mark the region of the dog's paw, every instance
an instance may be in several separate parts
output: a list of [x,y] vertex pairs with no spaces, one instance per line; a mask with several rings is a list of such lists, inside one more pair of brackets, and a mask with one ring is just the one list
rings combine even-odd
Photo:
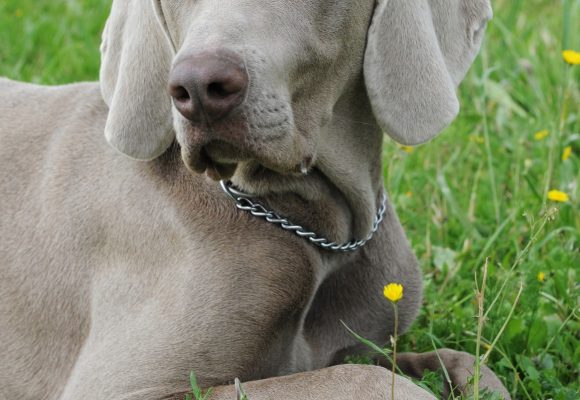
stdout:
[[[469,353],[456,351],[449,349],[441,349],[436,352],[424,353],[403,353],[398,356],[398,366],[404,372],[409,375],[420,379],[425,370],[435,371],[445,369],[448,373],[451,384],[446,384],[445,398],[448,398],[451,390],[461,393],[468,396],[473,393],[473,377],[475,361],[475,357]],[[487,366],[481,365],[480,371],[479,390],[487,390],[498,394],[505,400],[511,400],[509,393],[500,380]]]
[[[468,393],[472,391],[472,379],[474,371],[475,357],[469,353],[456,351],[449,349],[444,349],[439,351],[439,355],[446,367],[453,385],[459,389],[463,393]],[[509,393],[495,373],[485,365],[481,364],[479,384],[480,389],[486,389],[492,392],[495,392],[501,395],[507,400],[511,399]]]

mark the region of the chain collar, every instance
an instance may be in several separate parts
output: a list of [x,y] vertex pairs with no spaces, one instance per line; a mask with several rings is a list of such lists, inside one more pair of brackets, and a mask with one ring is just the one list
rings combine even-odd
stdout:
[[377,213],[371,230],[369,234],[365,239],[357,241],[355,240],[342,244],[338,244],[307,230],[301,226],[294,224],[285,218],[272,211],[267,210],[264,206],[251,200],[251,196],[236,189],[230,181],[221,180],[220,183],[222,190],[234,200],[238,209],[244,211],[248,212],[257,217],[263,218],[268,222],[278,225],[283,229],[292,232],[298,236],[306,239],[311,243],[324,249],[340,252],[352,252],[357,250],[364,246],[373,237],[384,217],[386,210],[386,206],[387,196],[383,191],[381,204]]

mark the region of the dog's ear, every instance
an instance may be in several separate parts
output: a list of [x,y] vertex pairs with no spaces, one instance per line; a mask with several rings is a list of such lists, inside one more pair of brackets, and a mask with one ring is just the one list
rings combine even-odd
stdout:
[[159,18],[157,0],[115,0],[103,34],[101,49],[102,58],[100,74],[100,81],[103,97],[110,109],[105,130],[105,136],[110,145],[122,153],[138,160],[151,160],[163,154],[174,140],[172,121],[171,99],[167,91],[167,84],[173,56],[173,50]]
[[459,105],[455,90],[467,71],[479,50],[486,24],[491,17],[491,8],[489,0],[378,0],[369,33],[364,65],[365,81],[375,116],[382,129],[398,142],[409,145],[419,144],[430,140],[454,120],[459,110]]

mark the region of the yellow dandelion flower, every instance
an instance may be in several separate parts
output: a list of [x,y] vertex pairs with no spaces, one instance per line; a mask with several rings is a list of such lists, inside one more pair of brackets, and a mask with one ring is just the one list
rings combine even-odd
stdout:
[[536,132],[534,135],[534,137],[536,141],[540,141],[546,138],[550,134],[548,130],[543,130]]
[[562,155],[562,161],[565,161],[569,159],[572,153],[572,147],[570,146],[568,146],[564,148]]
[[407,146],[401,146],[400,149],[409,154],[413,153],[415,149],[413,148],[415,147]]
[[17,18],[21,18],[23,15],[23,11],[20,9],[16,9],[14,13]]
[[402,299],[403,297],[403,287],[401,284],[393,283],[392,283],[385,286],[384,287],[384,291],[383,293],[385,298],[390,301],[394,303],[395,303]]
[[413,193],[412,191],[408,191],[407,193],[406,191],[406,195],[408,198],[412,198],[413,197]]
[[539,272],[537,275],[537,280],[542,283],[545,281],[546,276],[544,272]]
[[568,202],[569,200],[569,195],[564,192],[557,190],[552,190],[548,192],[548,199],[555,202]]
[[580,52],[578,52],[571,50],[566,50],[562,52],[562,56],[565,62],[571,65],[580,65]]

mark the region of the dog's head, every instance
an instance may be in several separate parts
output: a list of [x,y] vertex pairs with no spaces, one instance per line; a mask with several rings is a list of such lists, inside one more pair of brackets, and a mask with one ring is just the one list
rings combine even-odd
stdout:
[[[371,122],[402,144],[418,144],[431,139],[454,119],[459,108],[455,90],[478,51],[486,23],[491,16],[490,0],[115,0],[105,31],[102,49],[101,83],[104,99],[110,108],[105,137],[114,148],[135,159],[150,160],[163,154],[175,139],[179,142],[186,165],[195,172],[207,171],[213,179],[229,177],[238,165],[252,163],[284,175],[299,174],[312,167],[320,157],[324,130],[330,128],[339,100],[349,93],[363,93],[364,98],[355,100],[375,115]],[[342,137],[331,145],[355,148],[357,143],[341,143]]]

